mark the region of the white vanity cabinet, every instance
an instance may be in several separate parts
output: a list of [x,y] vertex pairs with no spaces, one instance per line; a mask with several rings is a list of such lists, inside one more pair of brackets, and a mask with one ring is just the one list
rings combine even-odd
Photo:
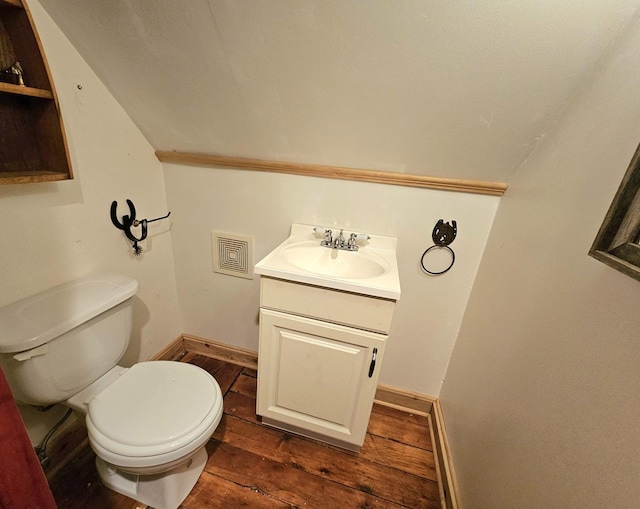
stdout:
[[396,300],[368,296],[263,276],[261,282],[260,327],[257,406],[257,414],[262,417],[263,423],[355,450],[363,444],[372,406]]

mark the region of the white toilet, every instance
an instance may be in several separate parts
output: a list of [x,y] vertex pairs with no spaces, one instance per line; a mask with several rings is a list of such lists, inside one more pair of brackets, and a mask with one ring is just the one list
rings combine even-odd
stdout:
[[75,280],[0,309],[0,365],[8,381],[15,399],[23,403],[40,406],[62,403],[85,415],[90,445],[97,455],[96,464],[102,482],[111,489],[157,509],[176,509],[187,496],[197,481],[207,461],[205,446],[221,420],[223,409],[222,393],[216,381],[208,372],[190,364],[167,361],[141,362],[128,369],[117,365],[129,345],[132,325],[132,300],[138,289],[138,282],[126,276],[102,275]]

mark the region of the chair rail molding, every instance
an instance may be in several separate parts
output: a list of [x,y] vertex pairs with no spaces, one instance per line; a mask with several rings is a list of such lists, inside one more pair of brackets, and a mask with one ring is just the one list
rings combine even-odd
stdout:
[[503,195],[509,185],[505,183],[436,177],[372,170],[310,164],[275,161],[172,151],[163,151],[158,150],[155,155],[161,162],[188,165],[194,165],[226,169],[239,169],[290,174],[295,175],[366,182],[469,193],[498,196]]

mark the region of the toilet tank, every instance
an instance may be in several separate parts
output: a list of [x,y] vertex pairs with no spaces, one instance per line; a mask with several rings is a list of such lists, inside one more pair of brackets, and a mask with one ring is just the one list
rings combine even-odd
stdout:
[[15,399],[24,403],[43,406],[64,401],[97,379],[116,365],[125,353],[130,340],[132,325],[132,298],[138,291],[138,281],[127,276],[108,274],[82,278],[45,291],[0,309],[0,365],[8,381]]

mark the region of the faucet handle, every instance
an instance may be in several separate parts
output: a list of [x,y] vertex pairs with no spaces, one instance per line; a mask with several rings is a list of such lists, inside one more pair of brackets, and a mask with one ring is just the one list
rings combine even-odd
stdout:
[[351,233],[349,239],[347,243],[348,250],[357,251],[359,248],[358,244],[363,245],[372,237],[366,234],[361,234]]
[[314,235],[320,236],[320,237],[324,236],[324,240],[320,244],[324,246],[328,246],[332,245],[333,241],[333,235],[331,229],[327,229],[320,227],[314,227],[313,229]]

